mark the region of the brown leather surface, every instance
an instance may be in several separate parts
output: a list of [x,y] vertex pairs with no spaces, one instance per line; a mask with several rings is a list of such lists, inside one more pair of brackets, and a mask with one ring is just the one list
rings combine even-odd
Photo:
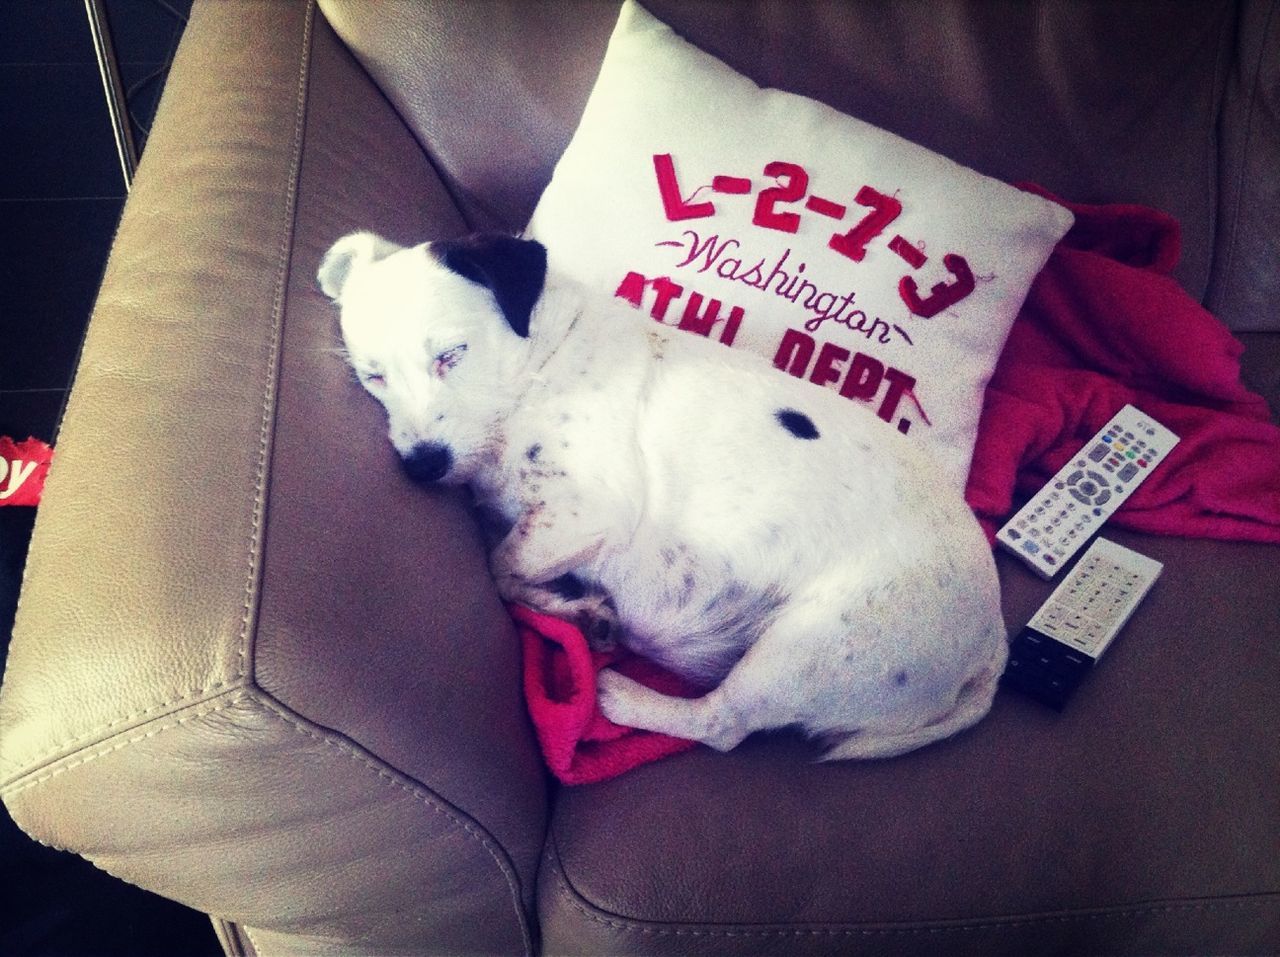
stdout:
[[378,4],[343,0],[321,4],[327,19],[388,96],[451,185],[462,210],[472,228],[522,228],[578,122],[617,16],[617,0],[567,0],[551,3],[522,3],[509,0],[470,0],[466,2],[402,0]]
[[[296,4],[277,10],[270,30],[207,29],[210,7],[194,9],[190,42],[182,45],[128,209],[120,225],[87,337],[35,531],[0,707],[5,780],[244,685],[257,586],[270,379],[274,374],[272,332],[278,322],[292,216],[291,171],[296,145],[304,9]],[[183,86],[210,76],[226,77],[222,92],[198,83],[190,95]],[[252,26],[252,5],[245,8],[246,26]],[[237,100],[254,106],[235,113]]]
[[1242,0],[1238,17],[1232,66],[1227,81],[1221,117],[1219,173],[1221,214],[1218,222],[1212,278],[1207,305],[1233,328],[1280,331],[1280,226],[1280,0]]
[[[1165,563],[1164,575],[1131,623],[1061,716],[1002,689],[989,718],[957,738],[888,762],[806,764],[813,751],[784,734],[753,739],[726,756],[703,749],[634,771],[603,785],[564,790],[557,801],[540,890],[541,921],[547,953],[1005,953],[1264,953],[1273,950],[1280,921],[1280,796],[1280,717],[1274,705],[1280,662],[1274,615],[1280,596],[1276,547],[1147,537],[1112,531],[1107,535]],[[999,558],[1007,625],[1019,629],[1053,587],[1003,555]]]
[[323,248],[345,229],[370,225],[403,239],[460,230],[460,217],[411,136],[308,3],[196,4],[121,229],[96,311],[31,552],[31,565],[0,704],[4,798],[17,822],[40,839],[81,853],[110,872],[235,923],[229,934],[259,953],[531,953],[533,879],[544,830],[545,779],[521,705],[515,637],[486,580],[476,538],[457,499],[433,498],[406,486],[385,449],[379,417],[333,354],[335,316],[312,280]]
[[[690,0],[649,0],[645,5],[684,36],[760,83],[806,94],[999,178],[1036,181],[1078,202],[1142,202],[1172,213],[1183,225],[1184,257],[1177,276],[1198,299],[1208,284],[1218,192],[1216,141],[1219,106],[1235,44],[1236,12],[1232,0],[1133,0],[1121,4],[1105,0],[963,0],[866,3]],[[455,187],[472,222],[523,227],[582,111],[617,12],[613,2],[451,2],[372,4],[359,0],[321,0],[336,28],[405,117]],[[1262,320],[1231,310],[1232,321],[1277,323],[1273,309]]]
[[514,628],[492,586],[475,522],[464,506],[465,494],[427,491],[406,478],[386,437],[385,414],[357,383],[340,354],[336,308],[322,295],[314,279],[322,257],[336,239],[356,228],[372,229],[406,243],[459,234],[465,227],[412,138],[368,82],[352,83],[360,69],[324,25],[317,29],[276,397],[261,596],[253,652],[254,678],[263,691],[311,721],[347,735],[475,818],[518,863],[525,903],[532,907],[532,881],[544,835],[547,784],[521,693],[520,650]]
[[1280,336],[1273,333],[1238,333],[1237,337],[1245,347],[1241,360],[1241,379],[1245,385],[1268,401],[1273,420],[1280,421]]

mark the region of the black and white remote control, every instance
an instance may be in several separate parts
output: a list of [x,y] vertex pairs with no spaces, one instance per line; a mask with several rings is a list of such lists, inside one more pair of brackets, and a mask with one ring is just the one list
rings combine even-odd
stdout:
[[1060,711],[1081,680],[1091,670],[1155,582],[1163,568],[1161,563],[1103,538],[1098,538],[1011,644],[1009,661],[1001,681]]
[[1132,493],[1179,441],[1178,436],[1132,405],[1126,405],[997,533],[997,542],[1028,564],[1042,578],[1050,579]]

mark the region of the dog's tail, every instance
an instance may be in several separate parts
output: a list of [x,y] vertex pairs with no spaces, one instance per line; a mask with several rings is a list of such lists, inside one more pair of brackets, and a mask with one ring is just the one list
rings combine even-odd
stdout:
[[866,728],[847,734],[828,734],[823,737],[832,746],[816,760],[822,761],[885,758],[897,756],[951,736],[975,724],[989,712],[996,689],[1007,659],[1008,650],[1002,634],[995,644],[993,657],[962,686],[951,710],[928,724],[907,730]]

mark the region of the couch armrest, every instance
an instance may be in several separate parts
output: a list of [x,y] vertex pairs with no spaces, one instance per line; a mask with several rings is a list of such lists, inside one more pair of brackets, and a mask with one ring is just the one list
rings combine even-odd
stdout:
[[77,851],[113,874],[228,920],[260,953],[529,953],[533,878],[545,828],[546,783],[520,696],[518,643],[488,580],[478,538],[459,498],[414,488],[395,466],[379,412],[348,377],[336,352],[335,318],[312,278],[325,247],[347,229],[375,228],[403,242],[460,232],[465,226],[425,154],[307,0],[268,4],[217,1],[196,3],[121,224],[87,338],[36,530],[0,701],[0,786],[13,818],[38,840]]

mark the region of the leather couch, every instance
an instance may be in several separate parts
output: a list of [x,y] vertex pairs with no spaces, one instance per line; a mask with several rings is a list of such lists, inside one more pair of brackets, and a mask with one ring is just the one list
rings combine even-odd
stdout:
[[[2,795],[15,820],[38,840],[82,854],[106,871],[212,914],[228,954],[1260,954],[1280,951],[1280,552],[1261,545],[1113,534],[1166,564],[1162,581],[1063,715],[1002,690],[990,717],[966,734],[895,760],[821,766],[788,734],[758,735],[727,756],[699,748],[591,787],[561,788],[548,781],[521,701],[519,647],[490,581],[465,496],[414,487],[398,469],[378,410],[351,381],[337,355],[334,313],[313,283],[321,253],[344,231],[371,227],[403,243],[524,224],[577,122],[616,13],[615,3],[197,1],[114,245],[86,342],[34,538],[0,703]],[[1072,200],[1143,202],[1176,215],[1185,233],[1178,278],[1245,341],[1245,381],[1280,402],[1280,4],[1275,0],[814,3],[649,1],[679,32],[759,81],[813,96],[996,176],[1037,181]],[[1052,588],[1001,555],[1006,622],[1018,629]]]

